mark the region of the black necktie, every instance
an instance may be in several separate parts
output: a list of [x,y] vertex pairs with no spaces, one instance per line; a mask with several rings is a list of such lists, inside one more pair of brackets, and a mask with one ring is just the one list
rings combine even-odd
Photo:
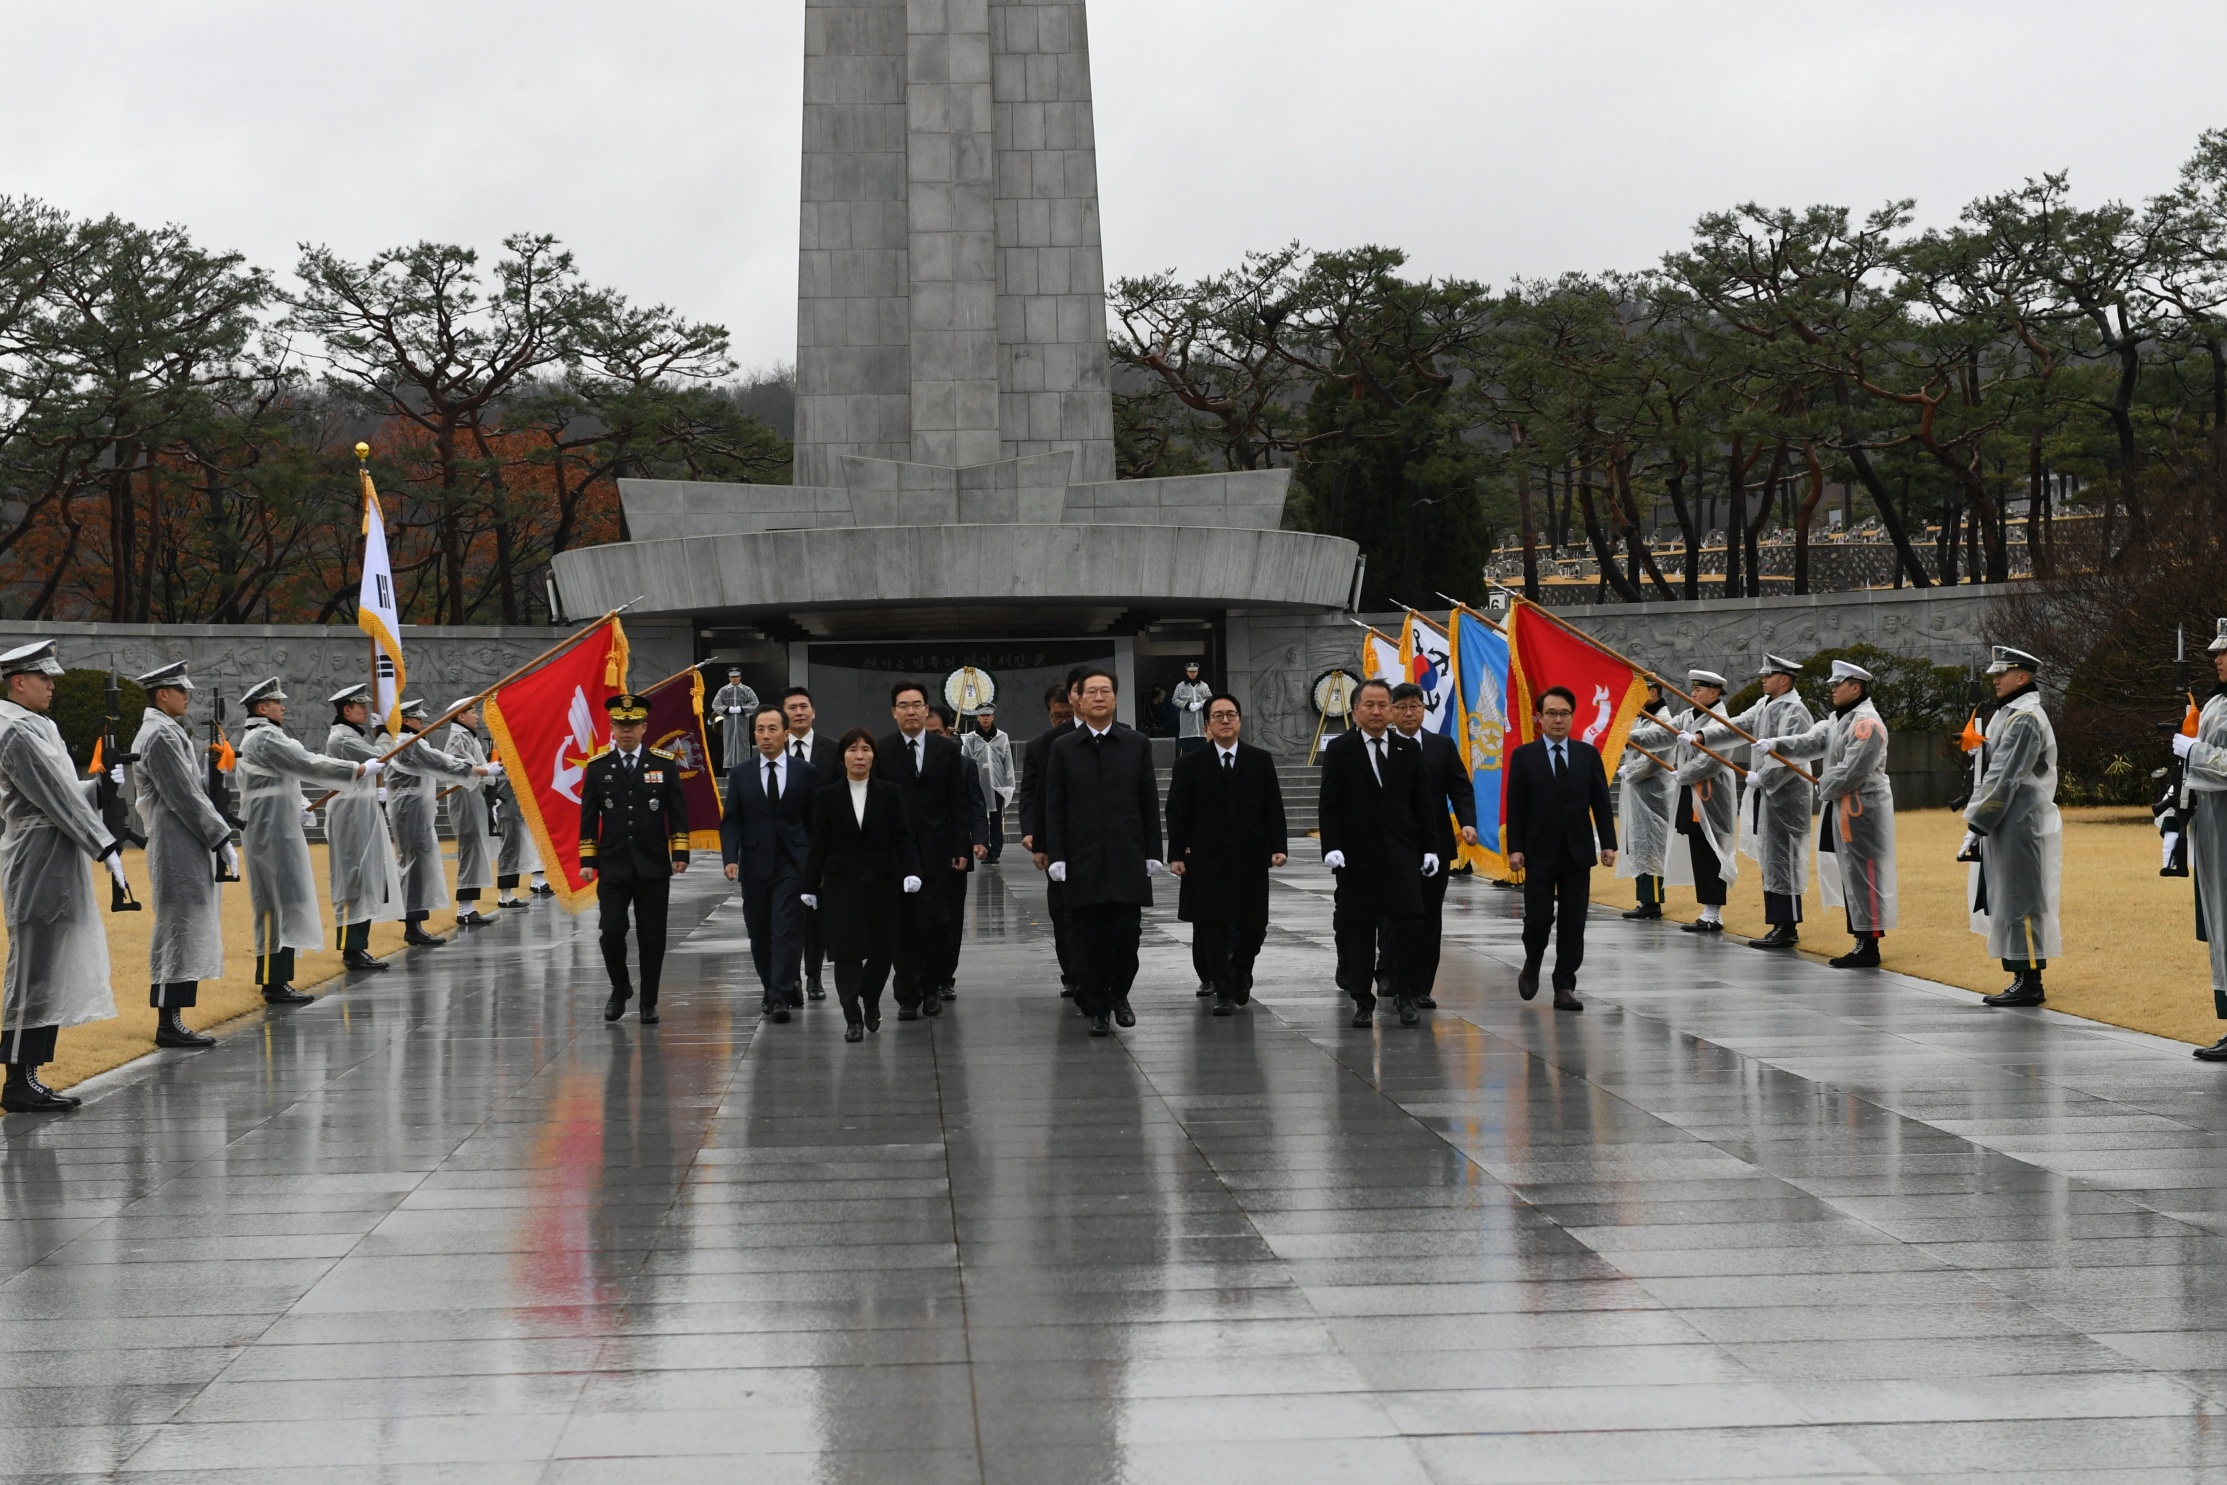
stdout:
[[801,760],[805,759],[805,744],[800,740],[792,743],[791,756],[796,759]]
[[1226,773],[1234,773],[1234,751],[1222,754],[1222,767]]
[[908,747],[911,751],[912,763],[916,777],[920,775],[922,768],[922,758],[919,738],[913,738],[908,741]]
[[774,760],[768,759],[765,764],[766,772],[766,785],[765,790],[769,804],[777,806],[781,797],[779,783],[778,766]]
[[1372,768],[1379,783],[1382,784],[1384,767],[1383,739],[1370,739],[1370,745],[1372,752]]
[[1554,777],[1558,783],[1566,778],[1566,762],[1562,744],[1554,744],[1551,749],[1553,760]]

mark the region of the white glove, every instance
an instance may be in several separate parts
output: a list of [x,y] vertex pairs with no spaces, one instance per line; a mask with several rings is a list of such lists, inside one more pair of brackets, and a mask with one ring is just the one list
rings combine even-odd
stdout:
[[109,769],[109,776],[112,782],[120,786],[126,782],[124,766],[120,762]]
[[1063,861],[1055,861],[1050,864],[1048,870],[1048,876],[1051,881],[1064,884],[1067,878],[1067,864]]
[[2180,733],[2174,733],[2170,740],[2173,753],[2178,758],[2187,759],[2198,739]]
[[227,840],[219,846],[219,859],[224,872],[229,875],[237,875],[239,868],[239,859],[237,848]]
[[316,819],[315,810],[305,808],[301,814],[301,825],[306,830],[314,827]]
[[1960,845],[1957,859],[1962,860],[1976,859],[1979,853],[1982,838],[1977,832],[1968,830]]
[[1162,874],[1166,870],[1163,862],[1157,859],[1148,859],[1146,864],[1148,877]]
[[1699,730],[1681,734],[1680,741],[1686,745],[1698,748],[1705,742],[1705,734]]
[[918,875],[907,875],[902,882],[902,891],[907,894],[914,894],[922,891],[923,881]]
[[1426,877],[1435,876],[1439,869],[1440,863],[1436,854],[1426,852],[1422,859],[1422,874]]
[[383,786],[376,789],[375,794],[376,802],[382,805],[388,802],[389,791]]
[[1204,703],[1196,701],[1188,705],[1188,710],[1195,713],[1202,710]]
[[479,770],[483,776],[494,777],[505,777],[504,765],[498,761],[492,761]]
[[359,770],[359,777],[370,778],[376,778],[389,767],[385,761],[378,759],[370,759],[361,763]]
[[1345,869],[1346,862],[1342,850],[1331,850],[1324,855],[1324,866],[1334,871]]
[[817,910],[819,904],[817,894],[800,894],[800,902],[809,909]]
[[2162,837],[2161,861],[2161,870],[2169,868],[2179,839],[2179,832],[2169,832]]
[[120,849],[111,853],[102,859],[117,886],[129,889]]
[[1761,760],[1767,757],[1777,745],[1777,739],[1766,737],[1758,737],[1752,745],[1755,758]]

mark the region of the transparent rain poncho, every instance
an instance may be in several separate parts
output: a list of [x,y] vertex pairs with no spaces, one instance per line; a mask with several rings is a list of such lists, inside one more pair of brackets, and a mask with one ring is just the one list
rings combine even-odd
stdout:
[[[1716,854],[1720,877],[1728,887],[1737,877],[1738,778],[1727,764],[1681,741],[1669,760],[1674,764],[1676,784],[1691,791],[1693,821]],[[1668,885],[1693,885],[1694,879],[1689,851],[1669,849],[1665,879]],[[1710,720],[1697,709],[1687,711],[1674,725],[1680,734],[1698,731]],[[1677,834],[1680,822],[1674,819],[1671,827]]]
[[1618,815],[1620,848],[1614,870],[1615,877],[1664,876],[1671,839],[1671,816],[1678,790],[1672,773],[1639,751],[1639,747],[1669,762],[1676,741],[1666,724],[1645,713],[1634,721],[1627,747],[1619,767]]
[[2187,855],[2197,911],[2198,934],[2209,946],[2215,1006],[2227,1020],[2227,687],[2207,700],[2201,711],[2196,741],[2185,761],[2184,781],[2192,807],[2192,820],[2188,828]]
[[90,860],[106,852],[112,841],[88,798],[91,785],[79,779],[57,727],[48,717],[0,700],[0,902],[8,933],[4,978],[0,978],[0,1031],[79,1024],[115,1016],[107,943]]
[[1986,935],[1990,956],[2035,964],[2060,953],[2062,825],[2056,802],[2057,750],[2053,732],[2037,693],[2027,692],[2001,705],[1985,728],[1984,774],[1965,812],[1966,823],[1981,834],[1980,857],[1967,874],[1972,931]]
[[440,788],[472,779],[471,765],[449,756],[427,739],[400,753],[391,761],[385,778],[389,793],[388,816],[394,839],[405,909],[409,913],[423,913],[449,906],[450,900],[437,831],[437,795]]
[[276,724],[260,716],[249,718],[237,748],[236,776],[241,790],[243,875],[249,892],[256,954],[267,957],[284,949],[307,950],[325,946],[325,922],[301,815],[307,807],[303,784],[338,789],[353,784],[353,764],[314,753]]
[[[1738,839],[1738,849],[1759,863],[1764,892],[1799,897],[1807,891],[1811,828],[1815,806],[1815,788],[1807,779],[1747,743],[1729,728],[1712,724],[1706,738],[1711,746],[1730,755],[1735,747],[1745,748],[1750,775],[1742,794]],[[1763,697],[1732,721],[1749,735],[1766,739],[1807,734],[1815,720],[1798,694],[1792,690],[1779,698]]]
[[1818,793],[1822,812],[1817,860],[1823,903],[1846,910],[1850,931],[1861,935],[1893,929],[1898,917],[1893,797],[1886,772],[1890,731],[1868,698],[1815,724],[1803,736],[1782,738],[1778,751],[1792,758],[1820,758]]
[[231,836],[231,827],[206,793],[203,749],[179,722],[150,706],[130,750],[139,756],[130,769],[136,807],[147,837],[145,853],[149,885],[147,907],[150,918],[150,982],[158,984],[221,978],[224,962],[221,891],[216,879],[216,848]]
[[[367,921],[398,921],[403,915],[402,893],[386,815],[378,800],[379,781],[368,777],[341,786],[327,807],[326,824],[329,847],[330,892],[338,926]],[[377,759],[383,751],[358,729],[344,722],[335,722],[327,736],[326,755],[354,763]]]
[[[496,840],[489,825],[489,787],[497,781],[493,777],[471,776],[458,780],[458,792],[449,797],[457,845],[457,889],[489,890],[496,885]],[[451,724],[445,754],[469,767],[485,766],[489,761],[477,733],[459,723]]]

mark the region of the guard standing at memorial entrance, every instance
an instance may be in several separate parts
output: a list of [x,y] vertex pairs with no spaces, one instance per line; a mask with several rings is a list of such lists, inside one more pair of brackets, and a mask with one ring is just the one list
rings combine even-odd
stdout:
[[1982,999],[1987,1005],[2009,1007],[2040,1005],[2045,1000],[2042,977],[2048,959],[2060,952],[2060,924],[2062,825],[2056,804],[2057,744],[2034,679],[2041,661],[2029,652],[1998,644],[1988,671],[1999,702],[1985,729],[1981,778],[1963,815],[1969,829],[1958,859],[1970,861],[1969,896],[1973,932],[1986,935],[1989,952],[2015,977],[2003,991]]
[[1890,731],[1870,698],[1871,672],[1849,661],[1835,660],[1832,667],[1829,696],[1834,712],[1798,737],[1763,738],[1760,744],[1791,758],[1821,758],[1818,789],[1821,808],[1817,856],[1822,901],[1827,907],[1842,906],[1855,945],[1850,952],[1827,961],[1834,968],[1879,968],[1879,939],[1896,925],[1898,912],[1894,803],[1887,771]]
[[1616,876],[1635,880],[1636,905],[1621,915],[1626,920],[1660,920],[1663,916],[1665,864],[1672,839],[1671,819],[1678,792],[1674,774],[1656,759],[1668,759],[1678,740],[1669,723],[1661,685],[1650,680],[1641,716],[1635,719],[1619,771],[1618,821],[1623,843],[1614,871]]
[[201,748],[181,724],[194,688],[185,662],[177,662],[135,678],[151,701],[131,747],[137,811],[147,836],[145,851],[151,914],[149,1004],[158,1011],[156,1046],[190,1049],[214,1046],[214,1038],[184,1026],[180,1012],[197,1004],[198,981],[222,977],[224,958],[220,882],[239,879],[239,859],[232,825],[208,794]]
[[641,1022],[649,1026],[659,1023],[658,999],[672,875],[687,871],[690,850],[688,809],[677,755],[643,745],[649,713],[648,701],[631,693],[617,693],[604,702],[611,722],[611,747],[587,764],[582,782],[579,851],[583,877],[596,885],[600,916],[599,940],[612,986],[603,1017],[609,1023],[620,1020],[633,993],[628,974],[626,941],[631,910],[640,963]]
[[8,934],[4,975],[0,975],[0,1062],[7,1064],[0,1108],[12,1112],[63,1112],[79,1107],[81,1100],[46,1089],[36,1070],[54,1059],[58,1028],[115,1016],[106,937],[84,856],[102,862],[120,899],[127,896],[120,844],[94,811],[50,711],[56,678],[64,673],[52,641],[38,641],[0,655],[0,836],[0,904]]
[[252,914],[256,961],[255,978],[267,1005],[300,1004],[313,999],[293,986],[296,950],[320,948],[325,930],[306,834],[307,805],[301,788],[304,782],[338,789],[384,769],[376,760],[354,763],[313,753],[283,729],[286,696],[274,676],[251,687],[242,698],[247,717],[238,747],[236,771],[242,798],[244,870]]
[[[2219,683],[2203,705],[2194,737],[2176,733],[2172,739],[2173,751],[2183,760],[2183,783],[2189,799],[2186,857],[2195,897],[2197,935],[2208,947],[2216,1015],[2227,1022],[2227,617],[2217,621],[2217,635],[2208,647]],[[2202,1061],[2227,1062],[2227,1035],[2213,1045],[2196,1049],[2193,1055]]]
[[[1766,937],[1749,941],[1751,947],[1765,949],[1793,948],[1798,942],[1803,900],[1806,893],[1815,792],[1813,782],[1772,757],[1763,746],[1751,748],[1750,775],[1741,805],[1740,845],[1761,867]],[[1759,676],[1764,695],[1727,726],[1711,723],[1705,729],[1708,745],[1721,751],[1747,741],[1740,734],[1763,739],[1807,734],[1815,720],[1794,686],[1801,664],[1767,652]]]
[[721,729],[722,776],[749,761],[754,751],[750,722],[760,707],[756,691],[743,682],[741,668],[730,666],[727,672],[727,682],[713,697],[713,714]]
[[1177,717],[1177,751],[1179,755],[1204,749],[1208,745],[1203,713],[1213,693],[1211,687],[1202,680],[1198,662],[1192,661],[1185,665],[1185,679],[1174,688],[1171,698]]
[[1685,841],[1685,850],[1672,849],[1666,864],[1666,883],[1693,886],[1701,910],[1696,922],[1680,925],[1683,932],[1711,934],[1722,933],[1721,911],[1738,870],[1735,852],[1738,816],[1738,778],[1727,764],[1703,749],[1711,719],[1702,707],[1715,708],[1727,685],[1720,674],[1699,668],[1688,671],[1688,692],[1699,705],[1688,710],[1677,723],[1680,734],[1679,747],[1672,759],[1678,791],[1673,814],[1673,831]]
[[[443,781],[462,787],[490,776],[490,766],[459,759],[425,742],[395,754],[388,772],[389,820],[397,851],[406,925],[405,942],[414,946],[441,946],[448,941],[426,931],[422,925],[432,911],[448,906],[450,899],[437,830],[437,791]],[[413,698],[401,704],[402,725],[409,734],[423,733],[431,718],[424,700]]]
[[[329,884],[344,966],[351,970],[383,970],[390,967],[369,953],[369,932],[373,921],[398,921],[402,915],[402,893],[379,782],[380,769],[365,769],[357,781],[336,791],[326,808]],[[337,712],[324,747],[327,755],[350,763],[386,765],[368,732],[370,691],[361,684],[343,688],[329,699]]]

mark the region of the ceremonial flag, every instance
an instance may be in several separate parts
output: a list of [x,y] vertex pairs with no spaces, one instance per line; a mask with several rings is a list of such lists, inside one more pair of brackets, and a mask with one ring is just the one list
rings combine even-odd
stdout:
[[703,679],[700,671],[692,667],[638,692],[650,704],[645,745],[674,754],[681,762],[680,777],[689,812],[691,849],[720,849],[722,804],[703,720]]
[[1577,701],[1573,735],[1598,749],[1607,775],[1614,777],[1633,721],[1646,697],[1646,680],[1634,667],[1526,600],[1512,598],[1507,633],[1510,642],[1515,724],[1522,743],[1535,739],[1537,697],[1551,686],[1561,685],[1575,694]]
[[[399,697],[407,682],[395,592],[384,529],[382,507],[367,466],[359,466],[363,502],[362,533],[365,542],[357,612],[357,625],[369,635],[376,650],[375,686],[370,715],[384,720],[390,735],[401,736]],[[357,445],[359,461],[368,453],[368,445]]]
[[1363,680],[1380,680],[1389,685],[1396,685],[1405,678],[1400,644],[1372,627],[1364,626],[1361,668]]
[[568,911],[580,911],[594,895],[582,876],[578,849],[582,783],[587,762],[609,746],[609,719],[604,700],[626,689],[629,653],[623,627],[615,617],[595,627],[526,674],[507,682],[488,695],[484,710],[524,825],[530,830],[551,886]]
[[1507,753],[1510,650],[1506,636],[1476,613],[1461,607],[1450,615],[1456,717],[1455,738],[1474,789],[1479,845],[1460,847],[1460,859],[1506,880],[1512,874],[1506,863],[1504,769]]
[[1426,710],[1423,730],[1450,736],[1456,725],[1455,691],[1449,634],[1411,610],[1403,623],[1399,648],[1400,680],[1410,681],[1423,689]]

